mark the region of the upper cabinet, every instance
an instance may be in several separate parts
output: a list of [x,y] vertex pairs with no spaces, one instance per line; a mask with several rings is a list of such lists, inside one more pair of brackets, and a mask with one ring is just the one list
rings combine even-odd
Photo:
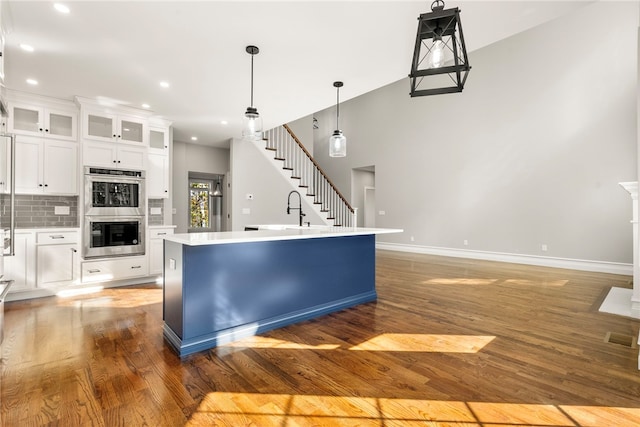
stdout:
[[165,126],[151,125],[149,127],[149,145],[150,153],[161,154],[168,154],[169,148],[169,125]]
[[77,140],[77,112],[71,109],[63,109],[36,104],[18,103],[10,103],[9,108],[8,131],[11,133],[57,139],[75,141]]
[[82,114],[83,124],[83,138],[107,142],[120,142],[136,144],[144,146],[148,145],[147,134],[147,120],[139,117],[106,113],[98,110],[84,110]]

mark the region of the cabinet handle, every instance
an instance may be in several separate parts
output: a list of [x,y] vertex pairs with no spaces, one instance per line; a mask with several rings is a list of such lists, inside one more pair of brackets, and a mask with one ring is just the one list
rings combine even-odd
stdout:
[[164,232],[161,232],[157,233],[157,235],[165,235],[168,233]]
[[43,129],[44,128],[39,128],[39,132],[40,130],[42,133]]
[[49,130],[50,129],[45,129],[45,133],[46,131],[48,134]]
[[131,266],[131,269],[139,269],[142,267],[139,265],[137,266]]
[[66,238],[62,235],[50,235],[49,237],[52,239],[63,239]]
[[120,161],[119,159],[117,162],[118,164],[122,162]]
[[88,270],[88,273],[99,273],[100,271],[100,269],[92,269]]
[[77,253],[77,250],[75,248],[71,248],[71,250],[73,253]]
[[44,184],[44,187],[48,187],[48,184]]
[[119,138],[122,138],[121,135],[116,136]]
[[39,187],[43,187],[43,184],[39,184]]
[[113,134],[114,139],[116,136],[116,134]]
[[113,163],[117,163],[117,161],[115,160],[113,160]]

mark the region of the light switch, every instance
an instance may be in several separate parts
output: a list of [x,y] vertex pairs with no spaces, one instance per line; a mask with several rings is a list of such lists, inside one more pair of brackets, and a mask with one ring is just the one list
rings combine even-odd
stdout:
[[172,258],[170,258],[169,261],[169,269],[171,270],[175,270],[176,268],[176,260]]
[[250,215],[251,211],[250,208],[243,208],[242,210],[242,214],[245,215]]

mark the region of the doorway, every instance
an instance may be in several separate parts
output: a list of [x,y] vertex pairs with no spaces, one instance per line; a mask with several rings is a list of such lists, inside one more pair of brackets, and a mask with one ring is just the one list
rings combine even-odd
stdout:
[[363,227],[374,228],[376,223],[375,212],[375,166],[369,166],[354,168],[351,175],[351,192],[352,198],[351,203],[353,207],[357,209],[357,227]]
[[224,175],[212,175],[206,176],[200,175],[198,176],[189,176],[189,187],[188,192],[189,196],[188,213],[188,232],[215,232],[223,230],[223,191],[222,193]]

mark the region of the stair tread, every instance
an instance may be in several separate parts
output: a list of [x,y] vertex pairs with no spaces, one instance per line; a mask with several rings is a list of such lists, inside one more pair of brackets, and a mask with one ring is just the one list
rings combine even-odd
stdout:
[[274,157],[275,161],[276,160],[284,161],[285,159],[284,158]]
[[275,151],[277,151],[277,148],[273,147],[265,147],[266,150]]
[[292,172],[293,168],[289,167],[283,167],[284,170],[291,170]]

